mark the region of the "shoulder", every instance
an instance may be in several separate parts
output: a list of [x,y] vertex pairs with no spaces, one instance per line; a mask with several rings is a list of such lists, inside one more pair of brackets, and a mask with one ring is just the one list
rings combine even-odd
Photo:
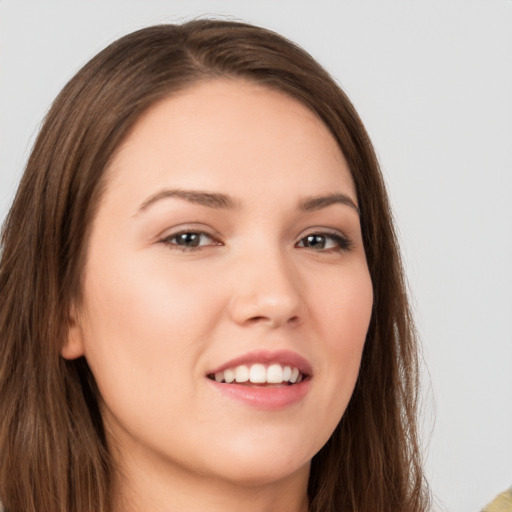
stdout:
[[481,511],[484,512],[512,512],[512,487],[504,492],[500,494],[490,503]]

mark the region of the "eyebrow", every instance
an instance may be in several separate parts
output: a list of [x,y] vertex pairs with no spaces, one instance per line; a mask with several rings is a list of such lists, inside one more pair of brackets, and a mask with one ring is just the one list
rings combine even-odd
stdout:
[[143,211],[155,203],[163,199],[176,197],[192,203],[216,209],[229,209],[234,208],[235,204],[233,200],[229,196],[219,193],[214,193],[192,190],[172,189],[168,189],[159,192],[151,196],[143,202],[138,211],[139,212]]
[[[192,190],[174,189],[165,189],[151,196],[142,203],[137,213],[142,212],[158,201],[168,198],[177,198],[185,200],[191,203],[200,205],[216,209],[233,209],[235,206],[235,201],[230,197],[224,194]],[[350,207],[360,214],[360,210],[353,200],[348,195],[341,193],[334,193],[332,194],[315,196],[304,199],[299,204],[299,209],[307,212],[320,210],[334,204],[342,204]]]
[[355,203],[348,195],[341,193],[332,193],[334,194],[315,196],[316,197],[307,198],[299,204],[299,208],[304,211],[316,211],[325,208],[334,204],[340,204],[348,206],[352,208],[360,215],[360,209]]

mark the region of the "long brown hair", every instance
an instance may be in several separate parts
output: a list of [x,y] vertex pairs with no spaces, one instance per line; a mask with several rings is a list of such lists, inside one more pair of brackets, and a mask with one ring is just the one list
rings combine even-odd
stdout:
[[66,361],[59,355],[68,331],[70,303],[80,300],[82,272],[90,227],[104,183],[105,171],[115,151],[144,111],[156,102],[195,83],[217,77],[238,77],[277,89],[305,104],[323,120],[335,137],[349,165],[359,200],[364,245],[374,289],[374,307],[357,383],[348,408],[329,441],[313,459],[309,484],[310,512],[419,512],[427,509],[428,498],[422,472],[416,426],[418,375],[417,347],[405,290],[403,274],[385,188],[371,142],[351,102],[322,67],[300,48],[277,34],[251,25],[217,20],[196,20],[180,25],[160,25],[137,31],[114,42],[83,67],[54,101],[34,146],[14,202],[3,228],[0,270],[0,496],[9,512],[108,512],[112,510],[111,487],[113,469],[99,411],[96,385],[85,360]]

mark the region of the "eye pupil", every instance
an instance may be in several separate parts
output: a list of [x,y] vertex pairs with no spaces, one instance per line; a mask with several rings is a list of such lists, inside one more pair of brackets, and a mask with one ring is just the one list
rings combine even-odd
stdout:
[[190,247],[196,247],[199,245],[200,239],[200,234],[198,233],[183,233],[177,236],[177,241],[178,245],[180,245]]
[[325,237],[320,235],[310,235],[306,237],[306,245],[310,247],[317,247],[323,248],[325,245]]

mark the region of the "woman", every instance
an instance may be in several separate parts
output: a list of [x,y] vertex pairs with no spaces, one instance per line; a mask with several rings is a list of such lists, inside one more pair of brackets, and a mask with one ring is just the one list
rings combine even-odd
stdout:
[[415,340],[387,198],[371,143],[351,103],[324,70],[300,48],[263,28],[223,21],[203,20],[144,29],[118,40],[90,61],[64,88],[47,115],[4,228],[0,280],[2,293],[0,398],[5,412],[0,421],[0,494],[8,511],[248,510],[313,511],[426,511],[427,503],[416,433],[417,365]]

